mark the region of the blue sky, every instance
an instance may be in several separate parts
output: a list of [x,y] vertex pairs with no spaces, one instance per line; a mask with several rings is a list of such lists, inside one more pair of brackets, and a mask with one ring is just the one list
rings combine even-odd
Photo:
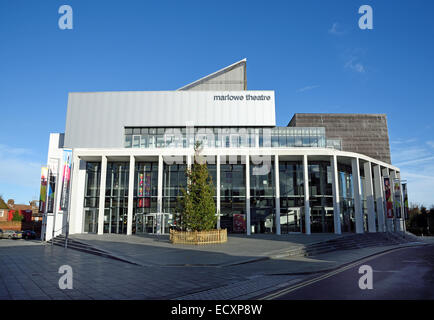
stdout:
[[[25,203],[39,195],[40,166],[46,163],[49,132],[64,132],[68,91],[152,90],[173,90],[243,58],[247,58],[248,89],[276,90],[276,124],[285,126],[295,112],[387,113],[393,164],[400,167],[409,184],[409,200],[429,206],[434,203],[434,22],[434,0],[384,1],[323,0],[275,1],[104,1],[96,0],[36,1],[0,0],[0,195]],[[365,3],[373,7],[374,30],[358,29],[358,8]],[[73,7],[73,30],[59,30],[58,25],[58,9],[63,3]]]

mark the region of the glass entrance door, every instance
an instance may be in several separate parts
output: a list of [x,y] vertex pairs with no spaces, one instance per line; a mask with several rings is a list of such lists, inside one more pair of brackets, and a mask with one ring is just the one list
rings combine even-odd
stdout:
[[84,218],[84,232],[89,233],[97,233],[98,229],[98,209],[92,208],[94,209],[85,209]]
[[299,233],[303,231],[302,229],[303,221],[302,222],[301,208],[299,207],[289,207],[291,208],[287,208],[287,212],[283,214],[281,214],[280,220],[281,228],[281,232],[284,233]]
[[155,234],[164,234],[169,232],[170,222],[171,224],[170,218],[170,214],[166,213],[148,213],[150,214],[145,214],[143,215],[143,219],[144,233]]

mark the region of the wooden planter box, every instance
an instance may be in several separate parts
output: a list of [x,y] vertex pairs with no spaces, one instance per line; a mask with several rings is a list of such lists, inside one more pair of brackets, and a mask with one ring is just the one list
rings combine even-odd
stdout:
[[227,242],[227,229],[217,229],[219,230],[201,231],[182,231],[170,230],[170,242],[174,244],[193,244],[197,245],[204,244],[211,244],[222,243]]

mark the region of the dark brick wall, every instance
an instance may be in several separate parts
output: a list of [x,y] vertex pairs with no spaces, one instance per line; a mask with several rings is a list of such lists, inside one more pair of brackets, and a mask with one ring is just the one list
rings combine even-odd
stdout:
[[326,127],[326,137],[332,139],[342,139],[342,150],[347,151],[360,153],[385,162],[391,163],[390,149],[386,114],[306,114],[296,113],[287,126],[306,127]]

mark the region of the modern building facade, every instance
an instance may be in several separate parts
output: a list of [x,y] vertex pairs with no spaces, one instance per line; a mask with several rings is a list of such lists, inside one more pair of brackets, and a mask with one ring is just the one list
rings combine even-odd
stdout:
[[[65,132],[50,135],[48,158],[48,167],[57,179],[54,213],[45,215],[43,227],[46,240],[60,233],[115,233],[120,234],[167,233],[178,215],[177,200],[187,183],[185,170],[193,161],[195,141],[202,141],[201,155],[205,158],[216,189],[215,195],[217,226],[234,233],[268,233],[283,234],[295,232],[310,234],[316,232],[344,233],[383,232],[387,230],[403,230],[403,220],[386,218],[383,177],[389,177],[394,181],[400,179],[400,170],[391,164],[386,119],[385,115],[366,115],[296,114],[287,127],[276,127],[274,91],[247,90],[245,59],[174,91],[107,92],[69,93]],[[60,210],[63,153],[67,149],[72,150],[71,178],[68,196],[69,205],[67,210]]]

